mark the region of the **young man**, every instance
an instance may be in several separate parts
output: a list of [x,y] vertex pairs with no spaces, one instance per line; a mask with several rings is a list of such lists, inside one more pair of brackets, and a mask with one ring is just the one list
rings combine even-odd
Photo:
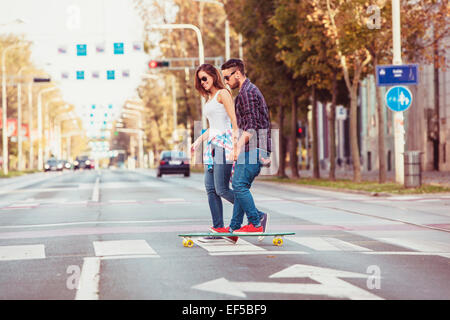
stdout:
[[[221,67],[225,82],[232,89],[239,88],[239,93],[235,100],[235,106],[237,122],[241,134],[237,144],[237,154],[234,155],[234,160],[237,160],[232,181],[232,185],[235,196],[235,201],[233,209],[233,216],[230,224],[229,231],[237,234],[242,233],[261,232],[265,232],[268,218],[267,214],[258,211],[255,205],[250,189],[252,183],[255,177],[259,175],[262,165],[269,163],[268,156],[271,151],[269,111],[264,98],[259,89],[246,77],[244,65],[243,61],[238,59],[231,59],[224,63]],[[248,225],[241,227],[245,213],[247,215]]]

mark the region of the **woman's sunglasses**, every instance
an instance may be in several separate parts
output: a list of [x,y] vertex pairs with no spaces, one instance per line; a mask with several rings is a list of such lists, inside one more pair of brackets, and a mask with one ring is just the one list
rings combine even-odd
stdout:
[[201,78],[200,79],[201,82],[206,82],[207,81],[207,77],[205,76]]
[[231,76],[238,70],[236,70],[234,71],[229,75],[228,76],[224,76],[224,79],[227,81],[229,81]]

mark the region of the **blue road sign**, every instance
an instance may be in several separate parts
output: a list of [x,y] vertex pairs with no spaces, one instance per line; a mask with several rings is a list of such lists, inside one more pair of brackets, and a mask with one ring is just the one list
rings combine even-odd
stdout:
[[76,71],[76,79],[79,80],[84,80],[84,71]]
[[114,80],[115,78],[115,71],[113,70],[107,70],[107,80]]
[[87,54],[87,45],[85,44],[77,44],[77,56],[86,56]]
[[411,91],[407,88],[402,86],[397,86],[390,88],[387,92],[385,96],[387,106],[393,111],[400,112],[406,111],[410,107],[412,103],[412,95]]
[[124,54],[124,43],[114,43],[114,54]]
[[418,85],[418,64],[408,64],[406,65],[376,65],[376,85],[379,86],[406,85]]

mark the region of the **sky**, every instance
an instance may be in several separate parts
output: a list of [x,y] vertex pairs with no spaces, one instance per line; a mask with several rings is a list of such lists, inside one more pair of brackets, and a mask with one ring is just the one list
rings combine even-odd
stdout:
[[[50,74],[53,82],[60,88],[65,101],[75,106],[77,114],[87,121],[92,104],[97,105],[96,112],[112,104],[115,116],[119,115],[120,109],[125,101],[136,97],[136,89],[141,82],[141,76],[148,70],[147,63],[152,59],[143,52],[143,24],[131,0],[0,0],[0,34],[12,33],[25,35],[25,39],[32,41],[32,62]],[[114,43],[124,43],[124,55],[114,55]],[[85,44],[87,48],[86,56],[77,56],[76,44]],[[115,70],[115,80],[106,80],[106,70]],[[85,80],[76,80],[76,71],[84,71]],[[96,46],[104,47],[104,53],[96,53]],[[10,23],[18,18],[26,22],[21,24]],[[141,51],[134,50],[133,45],[141,43]],[[129,78],[122,78],[122,71],[129,71]],[[57,51],[64,47],[67,51],[64,55]],[[92,72],[98,72],[99,78],[92,78]],[[68,73],[68,79],[62,78],[62,73]]]

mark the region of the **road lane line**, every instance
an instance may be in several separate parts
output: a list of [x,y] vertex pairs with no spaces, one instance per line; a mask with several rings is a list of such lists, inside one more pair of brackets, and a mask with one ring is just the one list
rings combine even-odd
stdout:
[[99,182],[100,178],[98,177],[97,176],[93,191],[91,201],[96,202],[100,201],[99,200]]
[[35,259],[46,259],[45,252],[45,247],[42,243],[37,245],[27,245],[5,246],[0,246],[0,261],[22,260]]
[[134,220],[118,221],[114,220],[110,221],[90,221],[70,222],[64,223],[42,224],[24,225],[20,225],[0,226],[0,229],[10,229],[33,228],[59,227],[77,225],[90,225],[113,224],[139,224],[152,223],[150,224],[157,223],[168,223],[175,224],[173,223],[196,222],[196,223],[203,222],[207,222],[211,219],[172,219],[170,220]]
[[96,257],[88,257],[83,259],[84,260],[82,269],[78,285],[78,289],[76,295],[75,300],[99,300],[99,291],[100,269],[100,258]]

